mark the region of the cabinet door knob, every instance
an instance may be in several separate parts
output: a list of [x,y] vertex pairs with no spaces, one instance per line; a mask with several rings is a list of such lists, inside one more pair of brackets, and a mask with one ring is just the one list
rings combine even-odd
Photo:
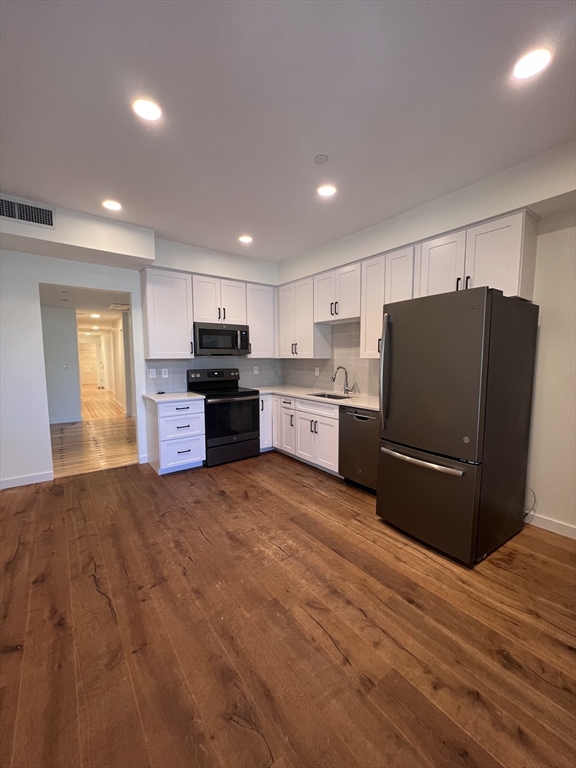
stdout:
[[469,288],[470,276],[466,276],[465,283],[465,289],[467,289]]
[[457,277],[456,282],[456,289],[457,291],[460,290],[461,277]]
[[221,320],[221,310],[219,306],[218,309],[218,320]]
[[379,337],[378,342],[377,348],[379,355],[381,351],[381,345],[382,339],[380,338]]
[[317,435],[318,431],[318,421],[314,421],[314,431]]
[[291,413],[290,418],[290,426],[293,427],[293,416]]
[[226,318],[226,310],[227,309],[223,308],[223,320],[227,319]]
[[312,420],[310,420],[310,432],[313,433],[314,429],[313,431],[313,427],[314,421]]
[[331,302],[330,305],[330,311],[331,315],[334,315],[334,302]]
[[334,304],[335,308],[335,314],[338,315],[339,313],[339,303],[337,300]]
[[295,352],[296,356],[298,354],[297,349],[297,343],[295,343]]

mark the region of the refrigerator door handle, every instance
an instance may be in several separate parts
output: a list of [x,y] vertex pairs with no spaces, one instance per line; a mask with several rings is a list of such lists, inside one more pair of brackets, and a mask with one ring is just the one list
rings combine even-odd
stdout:
[[462,477],[464,473],[463,471],[424,461],[381,447],[380,450],[384,453],[393,457],[418,466],[454,476]]
[[385,359],[387,344],[388,328],[390,317],[388,313],[384,313],[383,318],[383,325],[380,349],[379,394],[380,425],[382,430],[386,428],[388,397],[388,386],[385,393],[384,389]]

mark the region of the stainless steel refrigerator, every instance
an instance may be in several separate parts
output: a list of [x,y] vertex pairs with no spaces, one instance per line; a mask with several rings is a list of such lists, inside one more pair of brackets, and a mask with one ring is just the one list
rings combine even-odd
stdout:
[[377,514],[386,522],[426,544],[470,566],[479,561],[522,529],[537,330],[538,306],[490,288],[477,288],[388,304],[384,306],[380,367],[380,439],[378,473]]

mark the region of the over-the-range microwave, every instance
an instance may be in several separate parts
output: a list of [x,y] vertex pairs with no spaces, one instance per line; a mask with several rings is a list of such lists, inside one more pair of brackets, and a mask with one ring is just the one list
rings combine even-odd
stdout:
[[249,327],[245,325],[234,325],[214,323],[194,322],[193,326],[194,332],[194,355],[201,356],[226,355],[230,356],[246,355],[250,352],[249,335]]

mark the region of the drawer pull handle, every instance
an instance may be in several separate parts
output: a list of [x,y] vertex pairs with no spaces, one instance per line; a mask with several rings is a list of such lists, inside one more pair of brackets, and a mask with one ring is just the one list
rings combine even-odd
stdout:
[[191,452],[191,449],[188,449],[186,450],[179,451],[176,453],[181,454]]
[[189,428],[190,426],[190,424],[186,425],[180,426],[176,426],[176,429],[180,429]]
[[292,403],[291,401],[283,400],[283,404],[286,404],[291,405]]
[[189,406],[185,406],[187,407],[176,407],[175,411],[176,410],[179,410],[177,411],[184,410],[188,410],[189,408]]

